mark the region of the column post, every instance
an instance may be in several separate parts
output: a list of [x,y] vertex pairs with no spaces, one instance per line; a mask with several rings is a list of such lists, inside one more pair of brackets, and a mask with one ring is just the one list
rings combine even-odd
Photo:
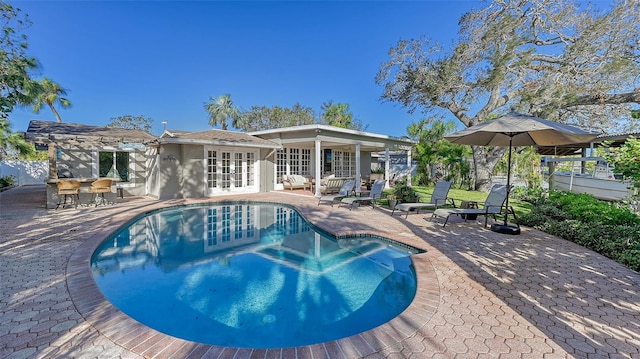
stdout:
[[320,188],[322,176],[321,169],[321,140],[316,136],[315,143],[315,161],[314,165],[315,169],[315,196],[320,197],[321,195]]
[[409,170],[409,171],[407,179],[407,185],[410,186],[412,185],[412,158],[411,147],[409,147],[407,151],[407,166]]
[[356,144],[356,165],[355,184],[355,190],[358,195],[361,191],[361,144],[357,143],[359,144]]
[[385,180],[386,178],[385,188],[390,188],[390,172],[389,174],[390,168],[390,154],[389,147],[385,147]]

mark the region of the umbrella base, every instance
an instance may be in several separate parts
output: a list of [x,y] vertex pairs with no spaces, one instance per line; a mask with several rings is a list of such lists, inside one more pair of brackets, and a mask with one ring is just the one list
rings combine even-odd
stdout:
[[514,235],[518,235],[522,232],[521,231],[519,226],[514,226],[506,224],[492,224],[491,226],[491,230],[498,233]]

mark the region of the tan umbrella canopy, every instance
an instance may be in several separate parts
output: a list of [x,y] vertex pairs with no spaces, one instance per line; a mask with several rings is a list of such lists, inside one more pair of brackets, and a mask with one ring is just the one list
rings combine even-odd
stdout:
[[516,112],[511,112],[502,116],[457,132],[445,137],[451,143],[484,146],[509,146],[507,182],[507,195],[505,204],[506,208],[504,222],[504,227],[507,227],[509,194],[510,190],[511,154],[513,146],[554,146],[578,143],[588,143],[597,137],[598,133],[591,132],[569,125],[563,124]]
[[597,137],[598,133],[589,132],[573,126],[555,122],[520,113],[511,112],[505,115],[465,129],[445,137],[449,141],[453,143],[484,146],[556,146],[577,143],[588,143]]

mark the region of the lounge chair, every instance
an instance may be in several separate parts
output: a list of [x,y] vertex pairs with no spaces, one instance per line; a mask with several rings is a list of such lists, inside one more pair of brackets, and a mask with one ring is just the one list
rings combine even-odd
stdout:
[[[436,184],[430,200],[429,202],[414,202],[400,203],[395,206],[392,211],[392,217],[396,210],[406,212],[406,219],[410,211],[414,211],[418,214],[420,209],[432,209],[436,210],[440,206],[447,204],[448,194],[451,185],[451,181],[440,181],[436,183]],[[453,199],[449,199],[450,203],[455,207],[455,203]]]
[[467,218],[474,218],[473,216],[481,215],[485,217],[484,225],[486,228],[489,215],[493,215],[495,220],[495,215],[502,213],[504,203],[507,196],[507,189],[505,185],[499,184],[494,184],[487,198],[481,208],[438,208],[433,212],[432,219],[438,217],[445,218],[443,227],[446,225],[451,215],[460,215],[467,220]]
[[350,207],[350,211],[353,207],[354,203],[358,203],[367,201],[371,203],[374,208],[375,206],[375,201],[381,199],[382,193],[386,183],[386,180],[376,180],[372,186],[372,188],[368,196],[360,197],[349,197],[341,199],[341,204],[348,204]]
[[335,201],[340,198],[347,197],[350,193],[354,191],[355,185],[355,180],[347,180],[343,182],[343,183],[337,194],[324,195],[319,198],[318,205],[322,202],[330,202],[332,207]]

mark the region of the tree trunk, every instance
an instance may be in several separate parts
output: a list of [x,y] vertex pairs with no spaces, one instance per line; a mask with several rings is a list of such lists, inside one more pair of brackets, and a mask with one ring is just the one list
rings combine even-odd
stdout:
[[474,179],[475,177],[474,189],[479,191],[488,192],[490,191],[492,184],[492,176],[495,166],[504,154],[506,148],[499,147],[495,147],[489,150],[487,147],[481,146],[472,146],[473,151],[474,169]]
[[52,104],[48,104],[55,116],[57,120],[57,122],[62,122],[62,120],[58,112]]

